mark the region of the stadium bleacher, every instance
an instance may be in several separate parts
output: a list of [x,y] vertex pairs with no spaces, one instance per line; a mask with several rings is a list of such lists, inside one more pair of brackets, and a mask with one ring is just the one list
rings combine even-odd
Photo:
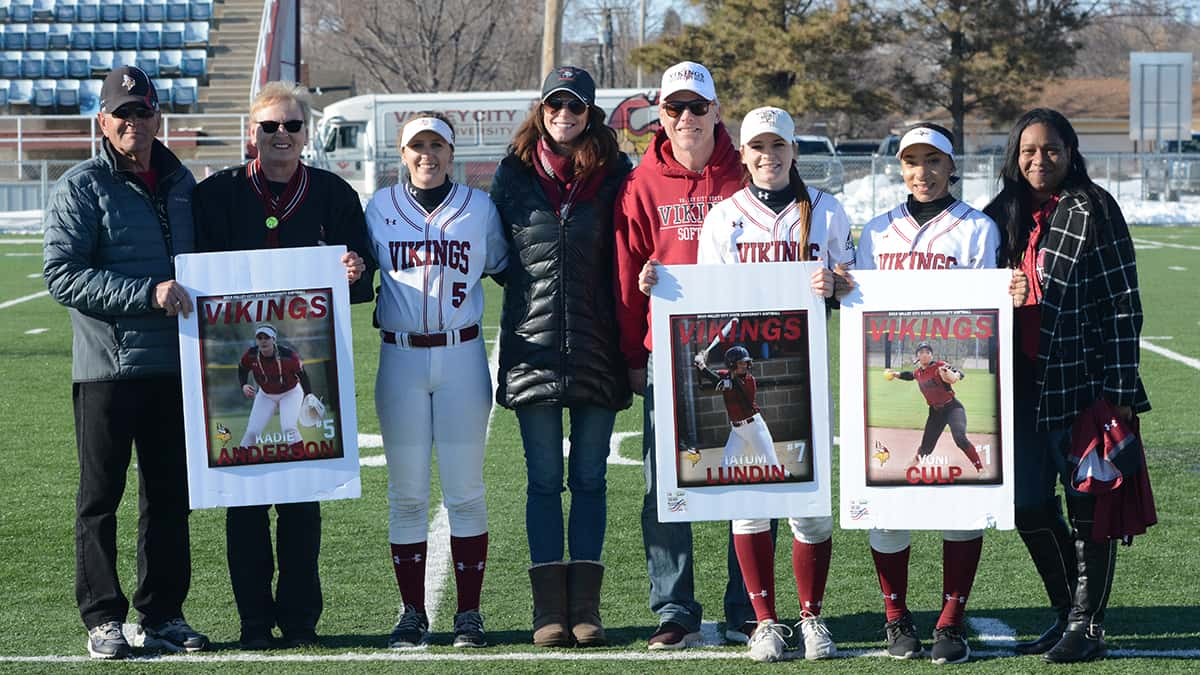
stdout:
[[214,0],[0,0],[0,85],[0,112],[25,113],[94,113],[98,107],[99,79],[116,66],[133,64],[147,71],[160,89],[160,100],[166,109],[191,110],[197,103],[200,85],[208,80],[208,48]]

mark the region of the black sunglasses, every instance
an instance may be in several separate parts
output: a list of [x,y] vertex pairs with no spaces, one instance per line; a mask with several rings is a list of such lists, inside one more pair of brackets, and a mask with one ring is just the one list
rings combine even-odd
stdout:
[[118,119],[127,120],[134,118],[144,120],[154,117],[156,113],[153,109],[142,106],[129,106],[120,108],[112,112],[111,116]]
[[582,115],[587,111],[588,105],[582,101],[575,98],[558,97],[545,100],[542,104],[553,111],[559,111],[565,106],[572,115]]
[[660,104],[670,118],[678,118],[686,108],[693,115],[698,117],[706,115],[709,111],[712,102],[702,99],[696,99],[687,101],[672,101],[664,102]]
[[276,133],[281,124],[288,133],[298,133],[304,125],[304,120],[295,119],[284,122],[274,121],[258,121],[257,123],[264,132],[268,134]]

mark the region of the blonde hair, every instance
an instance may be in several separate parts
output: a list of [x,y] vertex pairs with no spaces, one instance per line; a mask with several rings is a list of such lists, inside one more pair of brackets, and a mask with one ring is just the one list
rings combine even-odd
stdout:
[[311,100],[307,88],[293,83],[278,81],[271,81],[262,86],[250,105],[251,122],[258,111],[274,103],[282,101],[289,101],[294,102],[300,107],[302,119],[307,123],[311,115]]

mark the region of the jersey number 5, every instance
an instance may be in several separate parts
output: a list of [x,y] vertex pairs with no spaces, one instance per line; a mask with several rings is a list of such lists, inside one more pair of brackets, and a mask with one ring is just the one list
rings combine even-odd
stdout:
[[466,282],[456,282],[452,284],[452,307],[459,308],[466,299]]

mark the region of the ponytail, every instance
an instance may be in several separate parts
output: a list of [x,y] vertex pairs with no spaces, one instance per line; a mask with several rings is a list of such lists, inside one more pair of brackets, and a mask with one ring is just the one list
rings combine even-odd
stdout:
[[800,243],[801,255],[801,260],[810,260],[810,252],[808,241],[811,225],[813,205],[806,185],[799,174],[795,161],[793,161],[789,171],[789,186],[793,192],[799,214],[799,235],[796,240]]

